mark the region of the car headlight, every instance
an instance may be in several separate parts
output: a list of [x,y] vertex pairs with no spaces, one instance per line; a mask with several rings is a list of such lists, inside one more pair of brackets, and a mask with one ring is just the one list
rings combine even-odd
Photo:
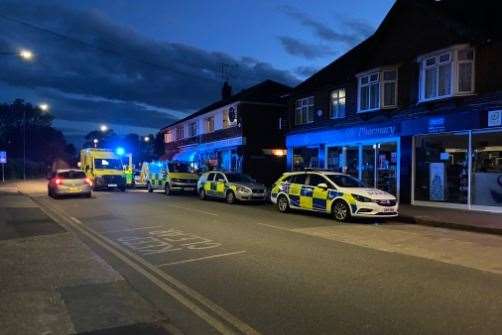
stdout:
[[245,187],[239,186],[237,188],[237,192],[242,193],[251,193],[251,190]]
[[373,200],[371,198],[356,194],[351,194],[353,198],[360,202],[373,202]]

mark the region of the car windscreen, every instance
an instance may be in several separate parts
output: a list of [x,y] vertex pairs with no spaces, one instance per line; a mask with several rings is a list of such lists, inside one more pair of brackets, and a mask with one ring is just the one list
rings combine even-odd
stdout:
[[176,162],[172,162],[168,164],[168,166],[169,172],[182,173],[191,173],[191,170],[189,164],[185,163]]
[[82,179],[86,178],[86,176],[84,172],[80,171],[64,171],[66,172],[61,172],[57,173],[57,177],[63,179]]
[[121,160],[117,159],[94,159],[95,168],[98,169],[117,169],[122,170],[122,164]]
[[229,182],[233,182],[252,183],[256,181],[249,176],[244,174],[229,173],[231,174],[226,174],[226,176]]
[[340,187],[353,188],[367,187],[362,183],[362,182],[355,178],[347,175],[327,175],[328,178],[336,185]]

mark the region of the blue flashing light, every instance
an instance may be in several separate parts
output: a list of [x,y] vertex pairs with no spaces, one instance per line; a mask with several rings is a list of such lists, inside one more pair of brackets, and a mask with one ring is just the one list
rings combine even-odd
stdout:
[[125,153],[125,149],[122,147],[117,147],[115,151],[116,154],[120,156],[123,156]]

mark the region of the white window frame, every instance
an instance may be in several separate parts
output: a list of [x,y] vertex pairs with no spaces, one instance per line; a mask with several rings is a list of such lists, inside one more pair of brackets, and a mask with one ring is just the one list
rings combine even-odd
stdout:
[[[308,124],[314,122],[314,109],[315,105],[314,96],[311,96],[295,100],[295,125],[299,125]],[[306,120],[304,120],[303,115],[303,109],[306,108]]]
[[[459,96],[471,95],[475,93],[475,77],[476,69],[475,65],[476,61],[476,53],[474,48],[468,45],[464,44],[462,45],[456,45],[449,48],[440,50],[418,57],[417,61],[420,67],[419,84],[419,96],[418,103],[426,102]],[[446,64],[450,64],[450,90],[449,94],[439,95],[439,67]],[[459,70],[460,64],[470,63],[472,67],[471,72],[471,91],[460,91],[460,82],[459,78],[460,74]],[[436,95],[431,97],[426,97],[426,70],[431,69],[436,67]],[[459,52],[466,50],[472,51],[472,59],[459,60]],[[440,57],[448,54],[450,55],[450,60],[447,62],[440,62]],[[429,65],[425,63],[430,60],[435,60],[435,65]]]
[[195,121],[189,122],[188,125],[188,133],[189,137],[194,137],[198,135],[198,123],[195,119]]
[[[346,89],[344,88],[339,88],[332,91],[330,97],[330,118],[333,119],[341,119],[346,117]],[[334,111],[335,103],[336,101],[336,106],[342,106],[343,104],[343,115],[339,114],[340,109],[338,108]],[[334,95],[336,92],[336,98]],[[343,92],[343,94],[339,93]]]
[[[358,82],[357,97],[357,112],[359,113],[374,112],[383,109],[396,108],[398,104],[398,78],[399,74],[397,66],[391,66],[393,67],[388,67],[373,69],[360,74],[356,75]],[[361,92],[363,87],[368,87],[377,84],[378,86],[378,102],[376,107],[371,108],[371,89],[369,88],[368,97],[369,108],[363,110],[361,104],[362,96]],[[385,83],[395,83],[394,92],[395,102],[390,105],[384,105],[386,91],[385,90]],[[384,80],[384,72],[395,72],[395,79],[389,80]],[[377,76],[376,80],[371,80],[372,76]],[[366,78],[367,82],[363,83]]]
[[183,125],[176,127],[176,140],[181,140],[185,138],[185,130]]
[[[212,115],[205,118],[204,119],[204,126],[206,133],[210,133],[215,131],[216,130],[215,126],[215,117],[216,116]],[[210,129],[209,124],[210,120],[212,120],[212,129]]]

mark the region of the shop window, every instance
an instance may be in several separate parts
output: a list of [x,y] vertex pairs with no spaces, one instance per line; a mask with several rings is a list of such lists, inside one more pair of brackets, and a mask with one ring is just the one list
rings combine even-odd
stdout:
[[329,147],[327,151],[327,168],[332,171],[338,172],[342,172],[345,165],[345,156],[342,147]]
[[421,69],[420,74],[420,101],[425,101],[453,96],[456,95],[473,93],[474,89],[474,51],[472,48],[458,47],[454,47],[449,50],[444,50],[438,53],[420,57],[419,61]]
[[309,123],[313,122],[314,118],[314,96],[296,100],[295,111],[295,124],[298,125]]
[[497,206],[502,207],[502,132],[489,132],[485,133],[472,133],[472,151],[473,159],[472,163],[471,192],[473,205],[488,206]]
[[423,136],[419,136],[415,138],[415,200],[424,201],[443,202],[461,204],[467,204],[468,200],[468,150],[469,136],[465,133],[450,133],[446,134]]
[[336,89],[338,90],[334,90],[331,94],[331,106],[330,117],[333,118],[344,118],[345,116],[346,104],[346,98],[345,89]]
[[293,151],[293,170],[302,170],[306,168],[319,168],[318,156],[319,154],[319,149],[315,148],[295,148]]

